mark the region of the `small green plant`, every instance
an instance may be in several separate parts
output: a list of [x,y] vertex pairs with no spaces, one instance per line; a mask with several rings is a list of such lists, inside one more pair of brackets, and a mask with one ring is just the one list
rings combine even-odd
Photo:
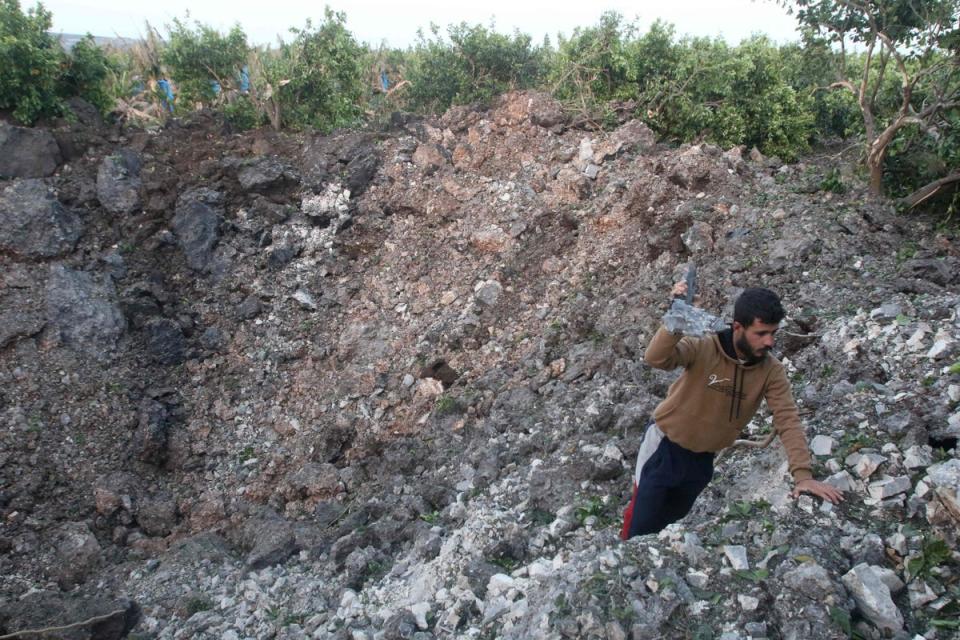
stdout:
[[602,498],[595,496],[589,498],[586,502],[581,504],[575,509],[574,514],[578,522],[583,525],[589,517],[594,517],[596,520],[596,525],[602,528],[608,526],[613,523],[614,519],[610,514],[607,507]]
[[948,369],[948,373],[953,375],[960,374],[960,361],[958,361],[951,365]]
[[444,394],[439,397],[435,403],[434,412],[436,416],[441,417],[461,412],[463,408],[459,400],[449,395]]
[[507,573],[514,571],[519,566],[519,562],[515,559],[511,557],[503,555],[489,558],[489,562],[503,569]]
[[850,613],[841,607],[831,606],[829,612],[830,620],[840,628],[848,637],[851,636],[852,629]]
[[826,191],[831,193],[840,194],[844,193],[846,190],[846,186],[843,181],[839,169],[835,168],[827,172],[823,179],[821,181],[819,187],[821,191]]
[[255,450],[253,446],[247,446],[239,453],[238,458],[241,463],[245,462],[255,457],[256,455]]
[[896,262],[900,264],[915,257],[918,248],[912,244],[907,244],[898,249],[896,256]]
[[191,596],[186,602],[184,608],[188,618],[189,617],[197,613],[213,609],[214,605],[213,601],[207,596]]
[[536,524],[546,526],[553,522],[556,516],[551,512],[540,509],[532,509],[526,513],[530,521]]
[[930,576],[932,570],[943,565],[952,559],[952,555],[949,545],[942,539],[934,537],[925,537],[919,554],[907,559],[906,564],[906,571],[911,581],[918,577]]
[[436,510],[429,513],[423,514],[419,516],[421,520],[429,524],[434,525],[438,523],[441,519],[440,512]]
[[769,576],[769,572],[767,569],[757,568],[758,569],[744,570],[738,570],[733,572],[737,577],[754,582],[760,582],[764,580]]
[[770,503],[762,499],[752,501],[736,501],[730,504],[724,517],[724,520],[745,519],[757,514],[770,509]]

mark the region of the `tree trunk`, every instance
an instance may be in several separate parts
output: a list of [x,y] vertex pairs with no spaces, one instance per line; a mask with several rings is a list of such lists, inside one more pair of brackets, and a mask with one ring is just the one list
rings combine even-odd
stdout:
[[874,162],[872,158],[867,161],[870,177],[870,193],[875,196],[879,196],[882,195],[882,174],[883,176],[882,156],[878,162]]

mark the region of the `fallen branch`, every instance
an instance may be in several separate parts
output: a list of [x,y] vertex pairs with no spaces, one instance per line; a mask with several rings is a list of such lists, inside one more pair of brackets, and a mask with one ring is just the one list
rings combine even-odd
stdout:
[[62,626],[48,627],[43,628],[22,630],[11,634],[0,636],[0,640],[10,640],[28,635],[40,635],[55,632],[64,631],[85,626],[107,620],[119,614],[124,614],[127,609],[120,609],[110,613],[90,618],[87,620]]
[[909,209],[913,209],[927,200],[936,195],[945,188],[955,183],[960,182],[960,172],[959,171],[934,181],[922,187],[913,193],[903,198],[900,202]]

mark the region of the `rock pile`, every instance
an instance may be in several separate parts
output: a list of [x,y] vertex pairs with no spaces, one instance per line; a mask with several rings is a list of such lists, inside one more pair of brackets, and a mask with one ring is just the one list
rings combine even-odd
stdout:
[[[73,631],[77,637],[234,638],[808,638],[952,637],[960,604],[960,457],[960,302],[956,240],[927,220],[902,217],[854,184],[842,195],[818,190],[827,160],[789,166],[740,149],[664,145],[637,119],[604,134],[570,126],[557,103],[538,93],[504,95],[489,111],[457,106],[436,121],[397,115],[389,131],[320,135],[231,134],[207,113],[172,123],[157,135],[120,130],[83,137],[41,177],[18,173],[0,185],[0,516],[0,633],[104,617]],[[789,312],[779,347],[806,424],[819,476],[849,492],[843,506],[792,498],[782,448],[732,450],[719,458],[716,478],[687,518],[659,534],[621,543],[616,534],[642,429],[675,375],[643,366],[643,351],[667,305],[667,293],[692,258],[698,262],[703,309],[725,318],[739,289],[760,284],[780,291]],[[763,414],[748,427],[753,438],[772,428]]]

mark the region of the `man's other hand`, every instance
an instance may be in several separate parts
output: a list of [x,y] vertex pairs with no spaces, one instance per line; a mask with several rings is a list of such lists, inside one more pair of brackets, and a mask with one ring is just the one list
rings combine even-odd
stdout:
[[817,496],[834,504],[837,504],[843,501],[843,492],[831,485],[812,479],[805,479],[796,483],[795,487],[790,495],[794,498],[799,497],[801,493],[808,493]]

